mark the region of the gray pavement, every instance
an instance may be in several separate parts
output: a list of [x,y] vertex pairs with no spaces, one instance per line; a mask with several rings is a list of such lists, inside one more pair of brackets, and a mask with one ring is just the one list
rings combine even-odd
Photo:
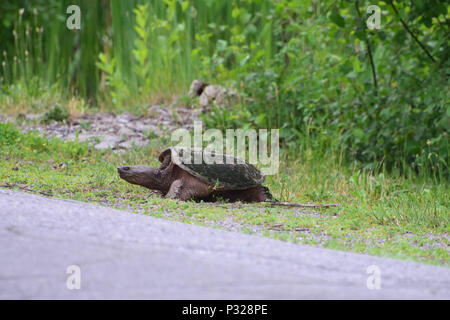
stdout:
[[[450,269],[409,262],[336,251],[283,242],[259,237],[207,228],[164,220],[79,202],[47,198],[9,190],[0,189],[0,299],[238,299],[407,299],[450,299]],[[367,289],[367,279],[374,274],[367,274],[367,268],[372,265],[379,269],[380,289]],[[73,279],[79,274],[80,289],[67,289],[67,278]],[[68,274],[67,270],[70,265],[78,266],[80,273]]]

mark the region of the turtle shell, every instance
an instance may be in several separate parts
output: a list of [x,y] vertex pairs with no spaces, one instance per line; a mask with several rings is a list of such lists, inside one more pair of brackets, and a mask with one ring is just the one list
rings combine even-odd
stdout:
[[[181,168],[217,190],[244,190],[261,184],[264,180],[264,176],[262,176],[259,170],[252,165],[239,158],[224,154],[217,153],[213,151],[204,150],[195,148],[170,147],[162,152],[159,157],[159,161],[164,164],[172,162]],[[170,162],[168,161],[167,157],[170,157]]]

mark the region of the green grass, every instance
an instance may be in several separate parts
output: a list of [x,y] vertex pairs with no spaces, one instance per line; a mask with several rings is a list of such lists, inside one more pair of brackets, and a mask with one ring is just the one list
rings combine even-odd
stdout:
[[99,151],[89,148],[86,143],[68,142],[40,137],[35,133],[21,133],[9,124],[0,124],[0,183],[3,187],[100,204],[161,218],[261,235],[277,239],[336,249],[449,266],[449,211],[450,203],[448,182],[437,184],[425,179],[413,178],[407,179],[386,174],[373,175],[341,165],[337,154],[316,155],[311,151],[297,156],[297,160],[282,159],[279,175],[268,177],[267,185],[279,200],[302,202],[340,202],[342,207],[312,211],[268,206],[264,204],[222,203],[210,204],[167,200],[143,188],[126,183],[117,176],[116,169],[118,165],[145,163],[157,166],[156,156],[163,146],[162,141],[152,140],[152,144],[119,155],[109,151]]

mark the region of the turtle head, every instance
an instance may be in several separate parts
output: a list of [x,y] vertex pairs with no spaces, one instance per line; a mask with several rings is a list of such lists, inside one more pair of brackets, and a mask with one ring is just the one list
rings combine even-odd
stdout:
[[143,186],[154,190],[158,190],[162,191],[163,187],[163,179],[161,171],[158,169],[143,165],[130,166],[118,167],[118,172],[121,178],[130,183]]

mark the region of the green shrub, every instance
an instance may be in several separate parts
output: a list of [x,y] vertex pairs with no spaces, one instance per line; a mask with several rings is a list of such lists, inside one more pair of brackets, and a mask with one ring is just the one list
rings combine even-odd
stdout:
[[0,146],[7,145],[11,145],[15,143],[19,138],[19,132],[9,123],[0,123]]
[[41,121],[44,123],[48,123],[52,121],[62,121],[68,119],[69,115],[66,109],[66,108],[63,107],[59,105],[57,105],[54,107],[49,111],[44,114],[43,117]]
[[[405,174],[417,172],[431,172],[439,177],[448,176],[449,151],[448,142],[448,129],[450,125],[448,78],[450,71],[450,61],[442,25],[436,19],[448,9],[439,5],[430,12],[430,6],[424,2],[395,4],[416,14],[407,22],[423,32],[429,41],[426,46],[433,45],[436,63],[427,58],[422,49],[406,31],[389,4],[377,2],[381,9],[392,14],[381,17],[385,28],[377,31],[367,31],[365,8],[372,3],[360,1],[358,7],[345,1],[329,2],[328,14],[320,16],[293,1],[281,1],[272,14],[274,38],[278,39],[274,55],[269,61],[253,52],[250,45],[239,47],[240,54],[253,56],[243,65],[231,66],[236,70],[233,82],[241,91],[244,108],[216,111],[206,115],[206,123],[209,127],[246,126],[250,123],[253,127],[280,128],[282,142],[297,149],[304,149],[305,144],[320,153],[327,149],[343,151],[348,160],[370,170],[399,170]],[[233,55],[236,48],[216,50],[216,55]],[[250,42],[243,33],[244,43]]]

